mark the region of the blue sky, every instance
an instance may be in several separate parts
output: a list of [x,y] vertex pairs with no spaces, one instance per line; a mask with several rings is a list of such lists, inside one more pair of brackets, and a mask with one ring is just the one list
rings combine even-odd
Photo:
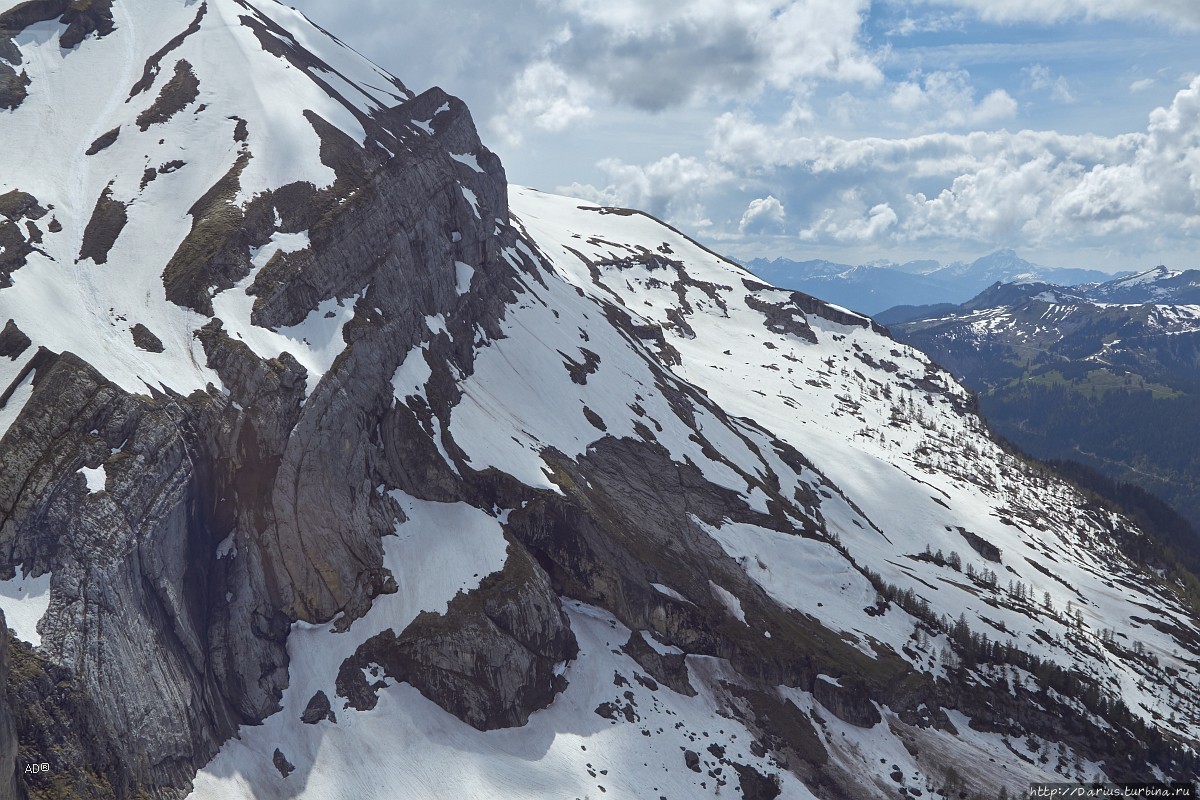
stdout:
[[397,75],[415,92],[437,84],[468,101],[485,142],[501,155],[512,181],[597,201],[645,208],[734,257],[826,258],[852,263],[881,259],[970,259],[1005,246],[1046,265],[1124,269],[1156,265],[1200,266],[1194,247],[1200,219],[1200,4],[1190,0],[919,0],[521,0],[500,6],[472,0],[290,0],[311,17]]

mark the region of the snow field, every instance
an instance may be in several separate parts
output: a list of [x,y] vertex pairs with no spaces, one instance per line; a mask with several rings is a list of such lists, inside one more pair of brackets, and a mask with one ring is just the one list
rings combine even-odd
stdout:
[[[1118,690],[1127,704],[1148,721],[1197,688],[1189,676],[1190,646],[1133,618],[1153,617],[1169,623],[1188,618],[1177,598],[1138,575],[1112,544],[1107,528],[1122,522],[1110,515],[1086,516],[1083,499],[1061,484],[1041,485],[1020,462],[999,450],[976,420],[954,408],[968,396],[948,375],[934,371],[922,355],[866,328],[803,314],[818,342],[767,329],[763,314],[748,302],[787,303],[791,293],[754,287],[762,282],[639,213],[608,213],[579,201],[512,187],[512,212],[551,260],[554,272],[599,303],[619,296],[626,309],[661,327],[683,360],[671,370],[704,391],[730,415],[751,420],[803,453],[837,490],[826,489],[817,476],[776,471],[785,486],[806,483],[821,494],[821,512],[831,533],[855,562],[943,610],[962,610],[971,629],[1067,667],[1077,668]],[[899,649],[916,622],[896,608],[880,619],[862,613],[874,600],[874,591],[847,561],[840,583],[837,552],[816,542],[743,525],[725,524],[710,532],[773,597],[840,630]],[[1178,676],[1098,646],[1104,628],[1128,649],[1138,642]],[[1003,564],[991,563],[978,554],[959,527],[1000,549]],[[959,554],[960,570],[919,558],[925,549]],[[968,566],[997,573],[997,587],[985,587],[965,575]],[[938,660],[935,652],[919,653],[914,666],[927,669]],[[716,448],[748,472],[754,462]],[[1192,719],[1183,727],[1195,733],[1200,722]],[[1024,595],[1009,597],[1009,582]],[[674,323],[683,314],[688,330]]]

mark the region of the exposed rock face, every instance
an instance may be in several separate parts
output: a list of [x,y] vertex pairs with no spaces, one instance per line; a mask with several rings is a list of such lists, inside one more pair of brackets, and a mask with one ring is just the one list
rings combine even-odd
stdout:
[[289,762],[281,750],[277,748],[274,752],[272,760],[276,768],[282,777],[287,778],[291,773],[295,771],[295,765]]
[[744,800],[772,800],[780,796],[781,791],[777,778],[773,779],[763,775],[753,768],[739,764],[735,764],[741,790]]
[[11,66],[0,62],[0,109],[11,109],[20,105],[27,96],[27,87],[29,83],[28,75],[23,71],[19,73]]
[[865,686],[858,680],[834,683],[819,677],[814,683],[812,690],[814,698],[838,718],[858,727],[871,728],[883,721],[878,711],[871,702]]
[[79,259],[91,259],[97,264],[107,264],[108,255],[128,221],[126,204],[113,198],[111,186],[106,188],[97,201],[94,211],[85,231]]
[[135,345],[140,349],[147,352],[160,353],[165,349],[161,340],[148,328],[144,324],[138,323],[131,328],[131,336]]
[[[231,205],[236,170],[196,205],[196,234],[167,269],[169,297],[174,274],[199,276],[174,298],[212,312],[208,292],[248,275],[251,248],[267,241],[272,203],[284,230],[308,230],[312,245],[300,253],[280,254],[257,276],[255,314],[266,327],[297,324],[324,298],[359,298],[345,338],[350,345],[319,384],[289,354],[263,360],[214,321],[198,334],[209,363],[230,391],[131,396],[70,353],[41,355],[27,407],[3,438],[4,466],[0,474],[0,576],[17,565],[56,576],[53,600],[44,621],[42,650],[53,663],[66,666],[80,694],[94,700],[97,727],[120,737],[128,777],[145,787],[183,787],[238,726],[273,714],[287,679],[286,639],[291,621],[359,617],[387,584],[380,539],[404,515],[375,491],[379,470],[419,468],[399,448],[383,461],[370,433],[393,404],[389,377],[408,351],[429,334],[425,319],[438,313],[494,327],[504,295],[459,296],[454,261],[469,259],[484,273],[516,239],[510,227],[495,236],[493,219],[508,219],[506,185],[498,159],[481,145],[465,106],[437,89],[367,121],[398,153],[362,148],[314,114],[308,119],[323,140],[321,156],[339,176],[327,192],[298,183],[240,210]],[[498,578],[479,611],[461,612],[484,638],[458,638],[459,658],[486,640],[501,667],[479,672],[477,691],[455,710],[483,726],[518,724],[555,695],[554,665],[571,656],[574,640],[543,572],[529,560],[512,587]],[[127,221],[125,206],[106,189],[87,228],[81,256],[103,264]],[[21,239],[0,258],[19,259],[31,251],[16,223],[47,214],[30,194],[0,197],[1,226]],[[144,121],[165,123],[194,92],[192,67],[183,61]],[[416,651],[454,657],[455,643],[413,633],[408,640],[426,642]],[[0,337],[6,355],[24,352],[29,339],[11,322]],[[131,332],[139,349],[160,353],[163,341],[140,322]],[[79,469],[103,468],[106,489],[89,494]],[[434,135],[412,139],[411,120],[433,119]],[[464,168],[446,152],[475,152],[481,170]],[[97,153],[117,138],[114,130],[92,148]],[[460,497],[461,489],[449,484],[442,493]],[[397,485],[426,486],[395,475]],[[222,541],[235,556],[217,557]],[[490,270],[497,280],[512,267]],[[414,140],[402,147],[395,132]]]
[[153,104],[138,117],[137,123],[142,132],[154,125],[164,123],[195,101],[199,94],[199,82],[191,65],[185,60],[180,60],[175,65],[173,77],[164,86]]
[[[180,428],[185,420],[177,407],[156,408],[153,402],[126,395],[70,354],[52,359],[38,369],[31,401],[4,438],[7,456],[0,482],[0,507],[6,510],[0,533],[0,549],[7,563],[22,563],[40,573],[54,571],[57,585],[44,625],[43,651],[56,663],[67,665],[87,696],[98,700],[97,710],[106,729],[121,733],[126,750],[145,766],[143,780],[160,774],[175,782],[186,781],[196,759],[204,759],[240,720],[231,707],[228,687],[217,688],[210,661],[210,614],[207,554],[214,547],[198,499],[203,491],[195,465],[199,453]],[[77,470],[83,466],[102,466],[107,476],[105,491],[89,494]],[[126,730],[131,715],[143,721],[136,731]],[[141,667],[112,669],[111,665],[135,663]]]
[[300,720],[305,724],[313,725],[325,720],[336,723],[336,716],[331,709],[330,701],[323,691],[318,691],[310,700]]
[[31,346],[32,342],[15,324],[10,318],[0,332],[0,357],[5,357],[14,360],[23,353]]
[[21,63],[21,55],[12,39],[31,25],[57,18],[66,25],[59,38],[59,46],[65,49],[75,48],[90,34],[103,36],[113,32],[112,0],[86,0],[82,2],[67,0],[25,0],[0,14],[0,109],[12,109],[21,105],[28,95],[29,78],[24,70],[16,71]]
[[388,677],[410,683],[429,698],[477,729],[486,730],[524,725],[531,712],[548,706],[565,684],[555,674],[555,666],[576,657],[578,647],[567,620],[544,572],[518,544],[511,544],[504,571],[488,577],[476,591],[456,597],[444,615],[424,613],[398,636],[389,631],[372,638],[343,666],[339,678],[339,693],[360,710],[375,707],[374,689],[366,684],[362,669],[372,664],[380,665]]
[[16,731],[12,714],[9,707],[7,691],[11,666],[9,652],[8,631],[3,613],[0,611],[0,797],[17,799],[17,744]]
[[18,190],[13,190],[0,196],[0,214],[6,219],[0,220],[0,289],[11,284],[11,273],[25,265],[28,256],[36,250],[42,235],[36,223],[48,213],[31,194]]
[[662,654],[648,643],[643,632],[634,632],[623,647],[654,679],[681,694],[692,696],[697,690],[691,685],[685,657],[682,652]]
[[[17,763],[17,798],[31,793],[34,797],[66,797],[90,800],[105,800],[135,796],[140,782],[135,777],[126,751],[101,717],[96,705],[69,670],[54,663],[20,640],[9,639],[10,670],[7,681],[8,704],[15,720]],[[26,768],[46,763],[50,770],[26,773]]]

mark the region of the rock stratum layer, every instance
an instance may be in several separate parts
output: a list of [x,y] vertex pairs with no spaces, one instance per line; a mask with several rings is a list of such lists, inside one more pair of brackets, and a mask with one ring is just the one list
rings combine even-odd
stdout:
[[[776,290],[650,217],[511,187],[461,102],[434,88],[418,96],[289,9],[263,0],[54,3],[0,3],[0,98],[7,106],[0,199],[0,604],[14,637],[0,636],[0,798],[587,797],[879,798],[939,791],[988,798],[1036,780],[1184,778],[1196,774],[1198,630],[1194,584],[1128,520],[996,445],[974,412],[972,396],[925,358],[862,318],[803,295]],[[46,132],[43,120],[67,106],[81,122]]]

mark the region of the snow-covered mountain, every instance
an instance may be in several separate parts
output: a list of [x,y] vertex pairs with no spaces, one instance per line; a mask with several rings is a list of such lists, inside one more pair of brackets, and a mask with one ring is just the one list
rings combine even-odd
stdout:
[[[1200,450],[1193,423],[1200,405],[1200,305],[1173,301],[1195,290],[1187,283],[1187,274],[1158,269],[1105,283],[1064,288],[1041,284],[997,284],[961,306],[923,309],[894,310],[882,316],[896,336],[920,348],[978,392],[987,419],[1004,435],[1038,457],[1077,460],[1116,480],[1141,487],[1168,502],[1196,527],[1200,527]],[[1131,298],[1136,302],[1111,302],[1114,297]]]
[[955,380],[867,319],[802,294],[776,289],[647,215],[507,186],[499,160],[480,143],[466,107],[438,89],[415,95],[291,9],[267,0],[100,0],[3,3],[0,55],[8,64],[0,174],[4,278],[0,304],[0,564],[0,650],[0,797],[163,798],[858,798],[1019,793],[1032,781],[1190,779],[1197,771],[1197,601],[1188,582],[1125,517],[996,445]]
[[1077,287],[1090,299],[1111,303],[1130,304],[1200,304],[1200,270],[1173,270],[1160,266],[1153,269],[1088,286]]
[[756,259],[747,263],[747,267],[758,276],[775,285],[805,292],[869,315],[874,315],[897,306],[918,306],[964,302],[996,282],[1034,281],[1066,286],[1090,282],[1097,283],[1111,279],[1108,274],[1095,270],[1044,267],[1025,260],[1012,250],[1000,250],[971,262],[953,262],[945,265],[931,259],[900,264],[886,261],[854,266],[823,261],[796,262],[780,258],[772,260]]
[[[1133,369],[1157,381],[1200,381],[1200,361],[1195,358],[1190,344],[1200,332],[1200,304],[1163,302],[1117,303],[1099,299],[1133,291],[1141,285],[1148,294],[1169,295],[1170,289],[1155,286],[1158,282],[1150,278],[1142,281],[1119,279],[1104,284],[1063,287],[1042,283],[996,284],[963,304],[919,314],[920,309],[912,309],[916,317],[895,326],[897,332],[961,376],[972,379],[990,374],[986,361],[989,347],[1001,346],[1013,350],[1007,356],[1025,366],[1081,360],[1104,368]],[[984,382],[990,386],[1005,378],[998,374]]]

